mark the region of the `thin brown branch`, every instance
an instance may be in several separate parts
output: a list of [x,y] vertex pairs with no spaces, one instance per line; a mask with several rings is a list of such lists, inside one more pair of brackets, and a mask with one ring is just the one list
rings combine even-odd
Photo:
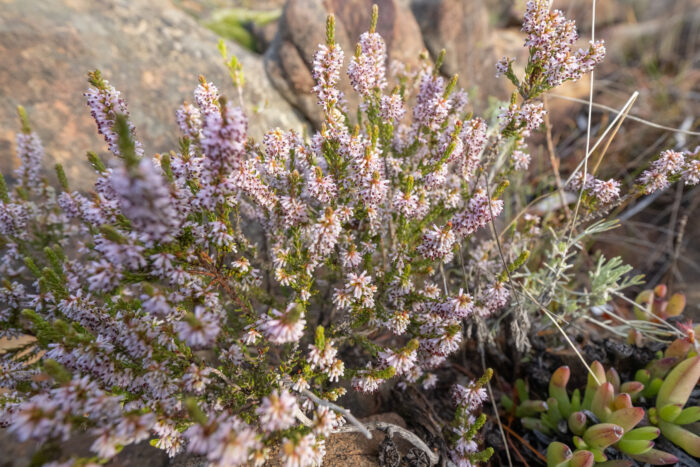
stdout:
[[546,463],[547,461],[546,457],[541,453],[534,448],[533,446],[520,436],[507,425],[504,425],[504,429],[508,432],[509,435],[514,437],[526,447],[530,450],[541,460]]
[[307,389],[302,391],[303,394],[314,402],[319,405],[325,406],[343,415],[351,424],[355,426],[356,430],[360,432],[368,439],[372,439],[372,436],[369,430],[348,410],[338,405],[324,399],[320,398]]
[[507,445],[511,447],[518,457],[521,463],[525,465],[527,467],[529,467],[529,465],[523,456],[521,452],[520,452],[512,441],[509,435],[507,438]]

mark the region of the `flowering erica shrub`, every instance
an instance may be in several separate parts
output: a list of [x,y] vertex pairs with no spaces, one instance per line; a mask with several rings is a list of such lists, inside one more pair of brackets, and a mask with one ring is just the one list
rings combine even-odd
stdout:
[[[524,25],[530,54],[524,77],[517,78],[507,57],[496,68],[518,87],[510,102],[491,121],[466,113],[467,93],[439,74],[440,60],[413,71],[395,63],[387,74],[385,41],[375,32],[376,14],[349,61],[335,40],[333,16],[328,19],[327,41],[314,56],[314,89],[324,116],[323,127],[308,139],[296,132],[272,128],[259,143],[247,137],[247,116],[203,77],[191,104],[185,103],[176,113],[182,134],[177,151],[153,157],[145,155],[120,93],[97,71],[90,73],[86,101],[113,158],[105,164],[94,152],[87,155],[98,176],[92,194],[72,191],[60,165],[57,169],[61,189],[57,192],[39,176],[43,150],[24,113],[16,145],[21,163],[12,192],[1,182],[0,229],[2,252],[0,327],[2,337],[34,336],[32,340],[1,355],[0,422],[23,440],[65,440],[74,430],[87,430],[93,437],[94,461],[111,458],[125,445],[147,439],[172,456],[183,451],[205,456],[214,465],[260,463],[277,452],[288,467],[321,464],[325,439],[337,430],[366,430],[336,403],[349,390],[371,393],[386,385],[435,387],[436,369],[472,335],[492,335],[506,312],[521,326],[527,321],[527,306],[513,306],[517,286],[539,287],[538,281],[519,280],[518,270],[527,267],[528,251],[548,244],[538,216],[515,217],[506,243],[488,233],[507,205],[509,179],[521,176],[530,163],[525,140],[541,125],[545,108],[536,98],[566,80],[576,80],[602,60],[605,51],[601,42],[574,52],[575,26],[543,1],[529,2]],[[454,386],[455,420],[444,428],[450,451],[440,452],[460,466],[487,460],[492,451],[479,446],[480,408],[487,397],[488,372],[483,378]],[[698,154],[667,152],[645,172],[630,193],[651,192],[681,178],[687,183],[698,183]],[[587,175],[573,179],[591,214],[620,200],[620,183]],[[359,111],[349,109],[337,84],[343,71],[362,100]]]

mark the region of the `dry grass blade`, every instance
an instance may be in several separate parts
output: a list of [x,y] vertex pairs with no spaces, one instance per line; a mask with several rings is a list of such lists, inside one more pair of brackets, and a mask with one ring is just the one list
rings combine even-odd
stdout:
[[595,175],[612,141],[615,137],[621,125],[625,119],[627,117],[632,106],[636,100],[638,93],[634,93],[630,99],[630,103],[620,115],[617,123],[611,135],[607,140],[591,172],[592,175]]
[[573,342],[566,333],[561,327],[557,321],[556,317],[548,310],[534,297],[530,294],[527,290],[523,289],[526,297],[527,297],[535,304],[540,308],[555,326],[562,335],[566,341],[586,368],[590,375],[593,377],[597,384],[601,384],[597,377],[583,357],[582,355]]
[[[513,466],[509,448],[508,450],[508,443],[500,417],[495,399],[490,382],[487,379],[487,387],[488,393],[492,403],[494,413],[504,445],[506,449],[506,456],[508,461],[508,465],[511,467]],[[482,367],[485,372],[486,370],[485,357],[483,347],[481,350],[481,355]]]
[[[650,127],[682,134],[694,136],[700,136],[700,132],[676,128],[658,124],[642,118],[633,115],[629,115],[625,118],[650,126]],[[585,104],[589,103],[588,101],[581,99],[551,93],[547,96],[559,99]],[[593,107],[617,114],[621,114],[623,110],[618,110],[602,104],[596,103],[592,103]]]
[[609,125],[593,146],[589,149],[587,149],[585,158],[583,159],[569,177],[564,184],[565,185],[569,184],[581,168],[586,165],[589,157],[605,139],[608,134],[622,117],[622,113],[628,113],[629,109],[640,93],[636,90],[628,100],[614,120]]

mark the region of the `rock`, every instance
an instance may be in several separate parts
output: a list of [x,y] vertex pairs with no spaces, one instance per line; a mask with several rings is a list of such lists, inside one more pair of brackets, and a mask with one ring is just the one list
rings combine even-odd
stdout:
[[460,74],[460,82],[475,85],[481,81],[477,75],[482,75],[481,69],[486,68],[483,58],[492,54],[489,50],[493,47],[488,43],[490,31],[486,7],[480,2],[472,2],[465,0],[415,0],[410,3],[412,9],[421,29],[425,43],[433,56],[437,56],[443,48],[446,52],[443,64],[442,72],[448,75]]
[[378,412],[381,408],[382,397],[387,397],[388,393],[384,387],[374,393],[365,393],[352,389],[350,384],[344,385],[347,392],[339,399],[338,403],[350,411],[355,416],[359,418],[367,417]]
[[[379,466],[379,449],[386,436],[382,431],[372,430],[373,439],[369,440],[359,433],[341,433],[332,435],[326,442],[327,455],[324,459],[324,466],[346,466],[351,465],[359,467]],[[406,429],[406,423],[398,414],[390,412],[359,419],[364,423],[378,421],[390,423]],[[398,435],[393,435],[393,441],[401,455],[405,455],[412,445]]]
[[209,461],[207,460],[206,456],[199,456],[184,452],[179,454],[172,459],[169,464],[170,467],[206,467],[209,465]]
[[[684,0],[633,0],[635,1],[596,2],[595,20],[597,31],[614,24],[641,22],[651,18],[666,17],[683,8]],[[575,20],[579,31],[584,37],[590,37],[592,18],[592,3],[587,0],[569,0],[568,2],[556,2],[554,7],[562,10],[566,17]],[[521,16],[525,9],[525,2],[521,2],[516,9]],[[686,2],[686,8],[690,6]]]
[[208,17],[214,12],[223,8],[228,8],[253,9],[257,11],[265,11],[280,10],[284,5],[287,0],[254,0],[256,1],[247,0],[172,0],[175,6],[187,12],[188,14],[200,19]]
[[[367,439],[360,433],[353,432],[332,434],[326,441],[326,454],[323,461],[323,467],[344,467],[348,466],[359,467],[379,467],[379,454],[380,444],[385,440],[386,436],[382,431],[372,430],[372,439]],[[394,424],[406,429],[406,423],[397,413],[389,412],[358,419],[363,423],[378,421]],[[413,446],[395,433],[393,440],[399,452],[403,457]],[[278,467],[282,465],[277,450],[273,449],[271,457],[265,465],[267,467]]]
[[271,45],[277,33],[279,26],[278,21],[274,21],[262,25],[254,23],[250,25],[251,32],[255,38],[257,51],[259,53],[264,53]]
[[503,55],[514,56],[523,64],[528,52],[522,47],[522,36],[512,30],[494,30],[489,23],[489,9],[484,3],[467,0],[411,0],[411,7],[418,22],[425,42],[433,57],[437,56],[443,48],[446,53],[441,73],[448,75],[459,74],[459,84],[467,90],[477,89],[479,93],[473,93],[473,102],[478,110],[482,110],[488,101],[488,96],[495,96],[501,99],[506,99],[512,91],[512,86],[507,79],[495,79],[495,64]]
[[[311,89],[314,84],[311,73],[314,53],[319,45],[325,43],[325,25],[327,14],[334,13],[336,17],[336,40],[345,52],[345,65],[353,54],[358,37],[369,28],[372,4],[377,3],[379,10],[377,30],[386,41],[389,63],[394,59],[404,62],[415,67],[418,63],[419,55],[424,47],[419,27],[409,8],[400,0],[289,0],[284,8],[277,35],[265,55],[265,67],[272,81],[280,92],[316,126],[320,126],[320,112]],[[351,88],[344,69],[340,86],[345,93],[351,110],[358,104],[357,96]]]
[[14,434],[10,433],[5,429],[0,429],[0,451],[3,455],[0,455],[0,467],[21,467],[29,465],[32,457],[36,449],[34,445],[35,443],[30,442],[18,443]]
[[152,467],[166,467],[172,464],[166,452],[158,448],[151,446],[148,441],[144,441],[138,444],[126,446],[117,456],[106,463],[106,467],[141,467],[145,466]]
[[645,21],[631,24],[617,24],[598,33],[605,41],[608,54],[603,65],[611,67],[622,62],[629,61],[631,57],[639,56],[646,60],[656,60],[662,64],[668,62],[678,66],[686,60],[693,60],[693,52],[700,47],[700,35],[692,32],[700,26],[700,8],[693,11],[682,12],[672,15],[664,15],[660,14]]
[[[16,111],[17,104],[25,106],[35,129],[43,140],[47,152],[46,171],[53,178],[53,164],[63,163],[73,188],[88,188],[94,176],[85,159],[85,152],[91,149],[106,155],[106,145],[97,132],[82,94],[87,87],[86,72],[98,68],[126,99],[140,139],[149,154],[176,149],[178,133],[174,113],[183,100],[191,100],[199,73],[216,83],[222,93],[234,97],[235,92],[217,49],[217,37],[167,0],[136,2],[124,0],[58,0],[49,2],[38,0],[4,0],[0,14],[0,54],[3,58],[0,76],[0,169],[8,177],[17,164],[14,154],[14,139],[19,127]],[[271,84],[263,68],[262,59],[232,43],[227,43],[228,50],[241,60],[247,80],[243,97],[248,109],[250,134],[258,140],[267,129],[274,127],[302,129],[303,121]]]

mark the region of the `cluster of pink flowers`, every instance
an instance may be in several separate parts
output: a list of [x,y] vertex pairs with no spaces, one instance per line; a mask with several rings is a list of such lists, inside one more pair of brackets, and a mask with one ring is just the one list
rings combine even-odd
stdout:
[[[115,89],[108,81],[103,79],[98,70],[90,74],[90,83],[93,85],[84,94],[87,99],[87,104],[90,108],[91,114],[97,125],[98,132],[103,136],[108,145],[110,151],[117,156],[121,155],[118,140],[118,136],[114,130],[114,126],[117,115],[128,115],[126,103],[121,97],[120,92]],[[137,155],[143,155],[143,149],[141,143],[134,139]],[[129,130],[134,136],[135,130],[133,124],[129,123]]]
[[[15,172],[15,176],[19,180],[23,187],[29,191],[35,190],[41,186],[40,178],[41,166],[44,155],[44,150],[41,141],[36,133],[34,132],[25,124],[22,132],[18,133],[16,137],[16,150],[20,165]],[[20,112],[22,119],[26,118],[23,108]]]
[[470,200],[465,210],[455,215],[452,221],[455,231],[459,235],[463,237],[474,233],[481,228],[485,226],[495,217],[501,214],[504,205],[502,200],[494,199],[489,199],[485,191],[478,188]]
[[182,134],[191,140],[194,144],[198,143],[201,137],[201,131],[202,123],[200,110],[196,107],[186,102],[176,111],[176,117],[178,125]]
[[637,181],[644,193],[649,194],[653,192],[667,188],[672,182],[679,179],[683,180],[686,185],[697,185],[700,181],[700,145],[693,151],[680,152],[672,150],[663,151],[655,161],[651,165],[651,167],[643,172]]
[[[575,22],[566,19],[560,10],[549,10],[550,0],[531,0],[527,2],[522,31],[528,34],[524,45],[530,48],[530,60],[538,65],[538,78],[544,80],[549,87],[554,87],[568,80],[579,80],[582,75],[591,71],[605,56],[605,48],[602,41],[591,42],[586,50],[582,49],[574,51],[573,47],[578,38]],[[498,70],[507,69],[507,65],[501,64]]]
[[402,120],[406,112],[401,96],[397,93],[394,93],[389,96],[383,95],[380,104],[380,114],[384,122],[389,123],[400,121]]
[[134,232],[146,246],[150,246],[155,242],[169,242],[178,234],[181,222],[179,213],[175,207],[175,202],[166,181],[161,172],[155,166],[151,160],[144,158],[132,169],[120,168],[111,174],[110,181],[111,186],[116,196],[121,213],[127,217],[131,222]]
[[253,452],[259,451],[262,447],[257,435],[253,429],[234,415],[224,411],[205,426],[198,424],[193,425],[183,433],[183,437],[187,442],[187,450],[192,453],[206,456],[212,465],[222,466],[229,465],[245,465]]
[[478,409],[488,397],[487,394],[486,389],[476,384],[476,382],[471,382],[466,386],[460,385],[458,384],[453,387],[452,392],[452,400],[455,405],[465,406],[472,412]]
[[[326,45],[319,45],[319,48],[314,57],[313,68],[313,77],[316,83],[313,89],[318,98],[318,102],[327,116],[327,120],[329,124],[329,129],[335,137],[344,134],[344,118],[342,110],[345,105],[343,94],[337,89],[337,85],[340,79],[340,73],[343,65],[344,53],[340,46],[330,39]],[[335,25],[329,25],[331,28]]]
[[452,107],[450,102],[444,94],[445,88],[445,81],[443,77],[432,73],[428,70],[421,73],[419,92],[416,97],[416,102],[413,108],[413,118],[417,127],[415,131],[420,131],[420,127],[425,127],[431,130],[437,130],[447,118]]
[[208,310],[203,307],[197,307],[189,320],[177,322],[174,328],[178,334],[179,338],[193,348],[202,348],[211,347],[220,331],[220,318],[215,312]]
[[453,424],[452,430],[454,439],[450,452],[450,456],[455,464],[461,467],[470,467],[474,465],[473,457],[478,451],[478,445],[474,438],[475,432],[474,427],[483,424],[483,415],[478,423],[474,414],[478,412],[484,402],[488,399],[488,395],[483,380],[469,382],[466,386],[458,384],[454,385],[452,389],[452,402],[457,406],[457,410]]
[[570,188],[577,191],[583,189],[586,193],[597,201],[600,205],[604,206],[609,205],[619,199],[620,195],[620,182],[613,179],[603,180],[595,178],[593,175],[580,172],[573,178],[569,184]]
[[284,313],[274,309],[271,310],[271,316],[264,316],[258,323],[258,327],[270,342],[277,344],[281,344],[289,342],[296,342],[302,337],[306,322],[303,316],[299,310],[299,305],[295,303],[290,303]]
[[509,107],[505,108],[499,116],[502,129],[511,128],[516,131],[523,137],[529,137],[532,131],[536,130],[543,123],[545,112],[543,104],[538,102],[527,102],[520,106],[512,102]]
[[358,50],[360,53],[352,58],[348,67],[348,75],[352,86],[357,93],[363,96],[367,96],[376,89],[382,91],[386,86],[386,69],[385,64],[387,59],[386,46],[382,37],[377,32],[365,32],[360,37]]
[[0,234],[7,236],[20,238],[26,236],[26,227],[28,223],[28,214],[26,207],[21,204],[8,202],[3,202],[0,206]]
[[512,154],[511,157],[513,161],[514,168],[517,170],[527,170],[529,166],[531,158],[530,154],[527,153],[519,149],[515,149]]

